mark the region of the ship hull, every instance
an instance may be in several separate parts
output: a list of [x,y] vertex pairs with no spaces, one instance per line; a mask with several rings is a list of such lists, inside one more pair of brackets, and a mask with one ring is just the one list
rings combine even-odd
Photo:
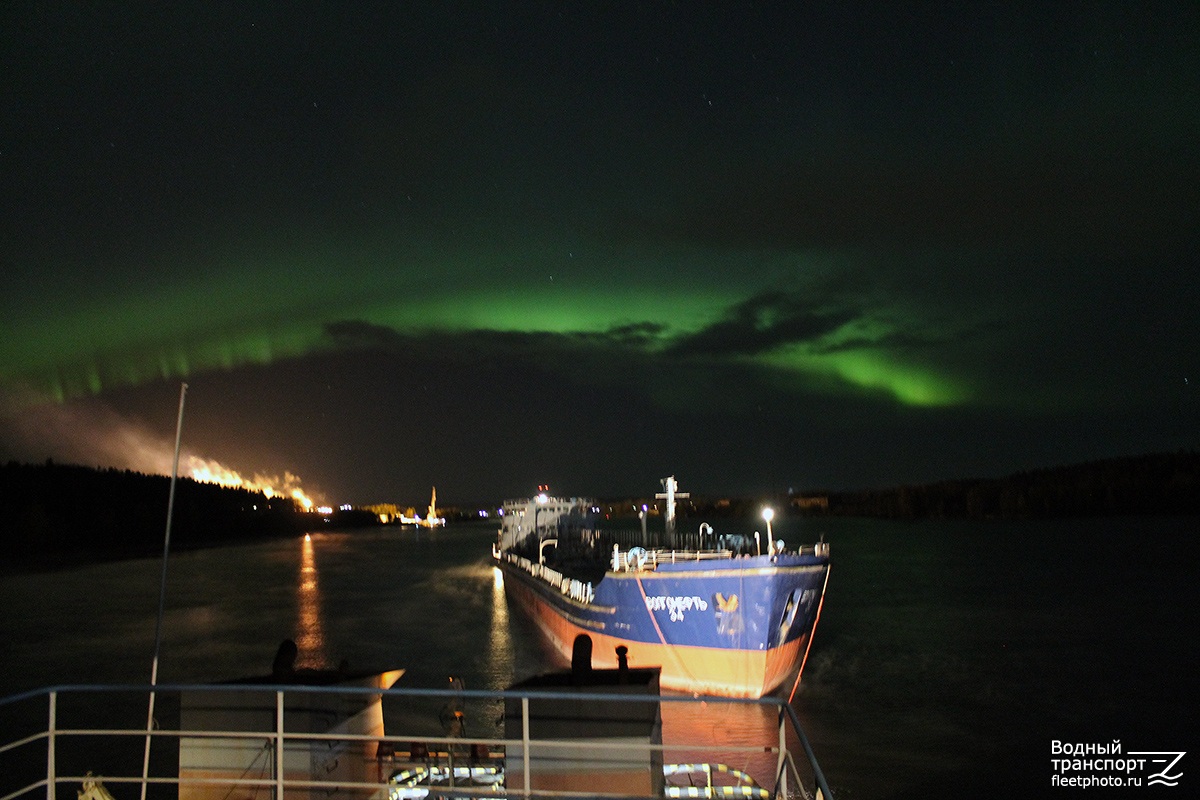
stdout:
[[661,687],[675,691],[737,697],[758,697],[771,693],[801,668],[821,605],[829,566],[827,557],[784,555],[658,565],[655,570],[611,571],[585,592],[521,558],[500,554],[497,565],[503,570],[506,596],[529,615],[562,658],[569,660],[575,638],[582,633],[591,636],[594,667],[617,667],[616,647],[626,647],[629,667],[661,667]]

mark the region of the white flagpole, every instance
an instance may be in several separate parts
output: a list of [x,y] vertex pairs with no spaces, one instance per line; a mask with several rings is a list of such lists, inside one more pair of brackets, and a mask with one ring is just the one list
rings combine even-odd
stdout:
[[147,724],[141,790],[141,800],[146,800],[149,771],[150,750],[154,716],[155,696],[154,688],[157,684],[158,663],[161,644],[167,582],[167,571],[174,500],[179,461],[185,398],[188,385],[182,382],[180,393],[174,455],[173,466],[170,484],[164,540],[159,601],[150,681],[151,691],[149,695]]

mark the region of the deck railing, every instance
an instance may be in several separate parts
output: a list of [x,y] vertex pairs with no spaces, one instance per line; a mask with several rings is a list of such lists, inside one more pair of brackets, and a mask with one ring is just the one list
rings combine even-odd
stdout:
[[132,800],[147,791],[151,800],[406,800],[427,797],[545,798],[550,797],[686,797],[833,798],[794,709],[781,699],[743,700],[621,693],[621,686],[600,690],[458,691],[292,686],[160,686],[155,689],[158,718],[148,733],[145,719],[150,687],[63,686],[0,699],[0,800],[108,800]]

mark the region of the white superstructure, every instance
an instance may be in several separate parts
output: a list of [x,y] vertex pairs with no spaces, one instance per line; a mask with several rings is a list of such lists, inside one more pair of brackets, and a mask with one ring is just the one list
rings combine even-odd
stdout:
[[558,531],[560,519],[569,516],[583,517],[595,510],[595,501],[585,498],[559,498],[540,493],[536,497],[505,501],[502,507],[502,519],[499,545],[501,550],[509,549],[537,530],[539,539],[551,537]]

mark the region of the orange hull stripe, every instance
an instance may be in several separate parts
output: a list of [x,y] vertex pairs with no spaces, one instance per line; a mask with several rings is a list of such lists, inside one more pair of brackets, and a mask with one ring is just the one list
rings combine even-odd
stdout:
[[519,604],[530,613],[563,659],[569,662],[575,637],[586,633],[593,641],[593,667],[614,669],[618,666],[615,649],[619,644],[628,647],[629,667],[661,667],[660,686],[667,690],[724,696],[757,698],[769,693],[782,684],[796,668],[807,640],[807,635],[770,650],[758,651],[725,649],[629,641],[582,627],[572,623],[559,614],[534,592],[517,580],[506,581],[506,587],[517,595]]

